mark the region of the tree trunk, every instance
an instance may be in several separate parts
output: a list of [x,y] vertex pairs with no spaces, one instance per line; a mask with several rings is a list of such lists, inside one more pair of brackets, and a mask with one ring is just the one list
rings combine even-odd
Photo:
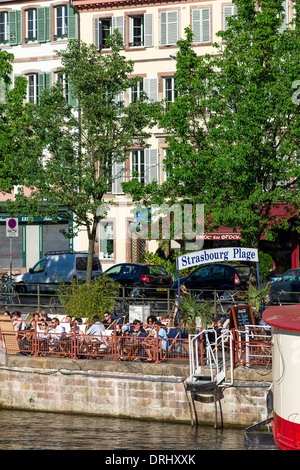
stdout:
[[91,231],[88,232],[88,237],[89,241],[88,246],[88,253],[87,266],[86,277],[86,281],[88,284],[91,283],[92,277],[92,269],[93,263],[94,249],[96,238],[96,232],[98,224],[98,220],[94,219]]

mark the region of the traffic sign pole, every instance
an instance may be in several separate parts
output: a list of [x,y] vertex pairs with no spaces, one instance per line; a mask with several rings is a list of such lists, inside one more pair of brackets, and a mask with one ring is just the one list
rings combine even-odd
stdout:
[[8,218],[6,221],[6,236],[9,237],[10,243],[9,250],[10,250],[9,254],[10,258],[10,277],[12,277],[12,238],[14,237],[18,237],[18,219],[16,218]]

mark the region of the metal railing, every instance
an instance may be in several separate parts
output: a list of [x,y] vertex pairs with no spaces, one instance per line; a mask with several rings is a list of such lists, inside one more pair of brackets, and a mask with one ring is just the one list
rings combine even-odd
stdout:
[[[120,290],[120,296],[115,299],[115,303],[113,315],[128,316],[130,306],[146,306],[150,307],[151,313],[157,316],[168,315],[174,311],[174,306],[176,301],[177,289],[166,288],[165,292],[161,292],[154,296],[152,288],[143,287],[143,293],[137,293],[135,287],[122,287]],[[27,292],[17,292],[13,299],[18,299],[11,302],[7,298],[0,299],[0,307],[18,309],[31,308],[35,311],[39,312],[42,310],[54,314],[58,314],[63,313],[63,307],[60,302],[59,296],[57,292],[58,286],[57,284],[42,286],[38,284],[29,284]],[[227,291],[225,297],[223,290],[211,289],[194,289],[193,294],[198,298],[199,302],[210,302],[215,313],[228,315],[231,306],[235,306],[239,303],[243,303],[241,297],[246,293],[242,291]]]
[[150,325],[136,326],[127,323],[119,325],[115,324],[107,328],[99,335],[88,335],[88,329],[90,325],[60,322],[60,326],[64,327],[59,332],[55,329],[50,329],[47,321],[37,322],[32,322],[30,328],[16,331],[10,318],[6,319],[2,314],[0,318],[0,351],[5,354],[20,354],[34,357],[45,356],[67,357],[73,359],[101,358],[106,357],[114,361],[122,360],[127,361],[138,360],[157,363],[164,361],[189,361],[191,375],[200,367],[209,365],[214,374],[226,377],[227,371],[241,365],[248,367],[257,365],[263,366],[272,364],[272,354],[270,328],[249,325],[243,330],[225,330],[219,337],[214,329],[198,330],[194,328],[185,328],[161,326],[165,333],[162,337],[156,334]]

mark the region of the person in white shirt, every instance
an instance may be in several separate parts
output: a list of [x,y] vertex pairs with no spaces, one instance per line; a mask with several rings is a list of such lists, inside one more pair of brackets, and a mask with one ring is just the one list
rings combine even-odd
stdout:
[[93,319],[93,325],[87,330],[86,335],[91,337],[87,338],[88,342],[92,343],[92,355],[96,355],[99,349],[98,348],[97,343],[101,343],[100,348],[106,349],[108,346],[108,342],[105,336],[105,329],[104,325],[100,322],[100,320],[98,316],[94,316]]
[[62,336],[65,334],[65,330],[63,326],[61,326],[59,321],[58,318],[53,318],[51,321],[50,325],[51,325],[49,329],[48,328],[49,338],[49,352],[55,352],[56,350],[57,344],[59,340],[61,340]]

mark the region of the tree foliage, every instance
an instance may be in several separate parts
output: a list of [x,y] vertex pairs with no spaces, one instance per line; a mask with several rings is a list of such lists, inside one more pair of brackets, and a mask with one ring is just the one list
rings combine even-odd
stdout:
[[[286,213],[297,214],[299,206],[299,148],[300,138],[299,105],[293,99],[295,81],[299,79],[300,59],[300,28],[297,22],[290,28],[282,28],[284,16],[281,0],[236,0],[237,15],[228,19],[228,29],[218,32],[219,42],[215,44],[213,53],[198,57],[193,48],[193,35],[190,29],[186,28],[186,37],[178,42],[180,49],[176,56],[177,65],[175,77],[176,98],[161,118],[160,125],[166,132],[168,145],[164,166],[169,178],[160,186],[143,187],[135,182],[126,186],[136,200],[143,201],[143,204],[182,201],[204,204],[206,221],[212,232],[213,226],[226,226],[241,230],[243,241],[247,246],[258,248],[260,239],[264,233],[271,240],[277,227],[288,228],[286,218],[275,215],[274,208],[285,204]],[[299,1],[295,5],[299,17]]]
[[92,321],[93,316],[97,315],[103,321],[103,316],[106,311],[112,312],[117,299],[119,295],[119,284],[104,274],[89,283],[75,280],[72,280],[71,284],[60,284],[58,292],[58,297],[66,315],[73,317],[87,318]]
[[137,83],[138,78],[128,78],[133,70],[133,63],[124,59],[120,52],[120,35],[116,32],[111,39],[112,52],[108,54],[99,54],[93,45],[88,45],[79,40],[70,41],[66,50],[58,53],[62,63],[61,71],[68,80],[68,93],[77,100],[77,107],[71,107],[65,97],[66,91],[59,82],[43,93],[37,105],[32,108],[31,117],[31,125],[34,130],[33,142],[38,146],[40,151],[32,154],[20,176],[20,181],[32,190],[28,197],[23,191],[19,193],[11,211],[21,210],[28,214],[36,214],[51,215],[56,221],[62,207],[67,208],[69,217],[73,222],[74,231],[65,235],[72,237],[82,225],[86,230],[89,242],[89,250],[87,272],[87,280],[91,281],[92,267],[92,259],[98,224],[106,215],[108,205],[113,203],[104,199],[104,195],[112,191],[112,185],[120,175],[114,171],[115,165],[125,162],[129,148],[135,145],[143,145],[149,135],[145,130],[153,121],[156,107],[149,104],[144,94],[140,100],[125,106],[124,100],[120,99],[121,93]]
[[13,90],[11,86],[12,63],[14,56],[6,51],[0,50],[0,133],[1,137],[0,142],[0,191],[4,193],[12,190],[14,185],[19,184],[19,175],[22,170],[30,152],[34,151],[34,145],[31,140],[32,136],[32,129],[30,125],[30,105],[24,104],[24,100],[26,96],[26,79],[19,77],[16,79]]

